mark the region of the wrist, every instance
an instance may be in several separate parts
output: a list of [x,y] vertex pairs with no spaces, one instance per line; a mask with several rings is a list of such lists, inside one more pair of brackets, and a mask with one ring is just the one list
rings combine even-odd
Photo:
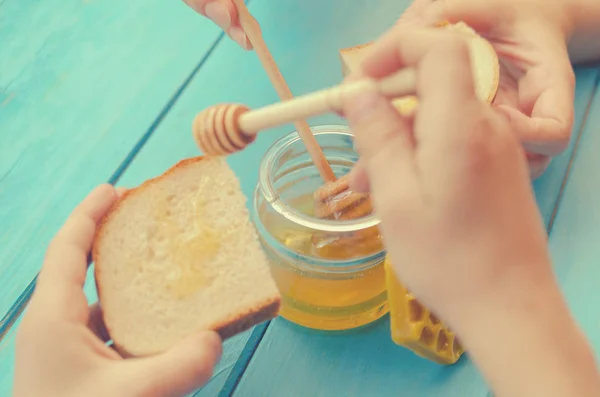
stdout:
[[492,292],[468,309],[458,325],[453,326],[468,353],[480,369],[497,396],[562,396],[583,397],[600,395],[600,378],[593,353],[584,336],[575,323],[552,275],[548,273],[536,279],[520,280],[499,294]]

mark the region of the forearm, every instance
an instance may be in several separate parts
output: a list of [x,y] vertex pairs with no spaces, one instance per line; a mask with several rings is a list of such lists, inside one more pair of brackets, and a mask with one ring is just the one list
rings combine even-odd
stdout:
[[486,303],[472,314],[473,320],[461,322],[464,326],[456,329],[470,356],[477,365],[498,397],[540,396],[549,397],[591,397],[600,396],[600,376],[591,348],[573,320],[557,286],[550,282],[550,286],[542,289],[537,293],[521,293],[525,290],[538,287],[533,285],[518,285],[509,293],[503,294],[501,299],[496,299],[496,303]]
[[572,63],[576,64],[600,61],[600,0],[566,0],[568,3],[568,11],[571,21],[571,30],[568,42],[569,55]]

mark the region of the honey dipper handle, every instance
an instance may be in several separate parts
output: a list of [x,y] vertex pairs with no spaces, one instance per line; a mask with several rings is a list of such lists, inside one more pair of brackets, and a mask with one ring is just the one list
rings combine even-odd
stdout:
[[416,77],[415,70],[411,68],[406,68],[390,76],[380,80],[365,79],[343,84],[297,97],[292,100],[278,103],[249,111],[241,115],[238,121],[240,128],[248,135],[254,135],[260,131],[293,121],[333,111],[338,112],[342,110],[344,99],[368,89],[375,89],[390,99],[414,94],[416,89]]
[[[259,24],[249,12],[243,0],[234,0],[238,13],[241,25],[248,37],[278,95],[282,101],[291,100],[293,96],[270,52],[262,36]],[[306,121],[302,119],[296,119],[294,125],[307,150],[312,160],[325,182],[335,181],[336,177],[327,161],[323,152]]]

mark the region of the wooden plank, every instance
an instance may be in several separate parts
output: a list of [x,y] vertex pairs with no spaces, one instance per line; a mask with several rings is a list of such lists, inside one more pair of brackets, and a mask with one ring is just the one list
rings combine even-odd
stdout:
[[156,126],[157,118],[195,70],[221,34],[220,29],[191,10],[181,1],[150,0],[145,2],[78,0],[4,0],[0,5],[0,140],[0,284],[0,319],[38,272],[47,244],[71,210],[95,185],[108,180],[119,165],[142,138],[151,134]]
[[580,147],[573,162],[573,170],[566,187],[550,238],[551,253],[562,290],[582,330],[588,337],[599,361],[600,354],[600,296],[598,287],[600,283],[600,176],[600,158],[597,152],[600,147],[600,93],[597,92],[589,113],[588,119],[580,141]]

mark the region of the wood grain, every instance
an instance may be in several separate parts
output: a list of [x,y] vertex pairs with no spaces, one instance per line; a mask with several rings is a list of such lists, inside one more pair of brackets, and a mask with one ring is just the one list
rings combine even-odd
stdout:
[[67,0],[63,1],[5,0],[0,5],[0,131],[0,264],[0,319],[39,270],[47,244],[70,212],[95,185],[107,181],[144,135],[151,133],[157,117],[221,34],[220,29],[191,10],[181,1],[152,0],[141,2],[125,2],[117,0]]

